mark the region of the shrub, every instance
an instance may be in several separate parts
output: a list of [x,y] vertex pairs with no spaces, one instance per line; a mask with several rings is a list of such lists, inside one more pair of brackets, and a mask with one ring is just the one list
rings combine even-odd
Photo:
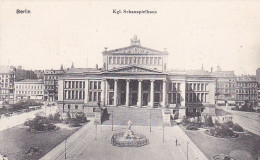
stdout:
[[45,117],[37,115],[34,119],[26,122],[25,125],[28,125],[30,129],[30,130],[41,131],[50,131],[55,130],[58,128],[46,117]]
[[189,130],[198,130],[198,127],[196,123],[190,123],[186,125],[186,129]]
[[183,119],[181,123],[184,127],[185,126],[190,123],[190,121],[187,117],[183,117]]
[[238,124],[236,122],[232,127],[233,131],[242,132],[245,130]]
[[214,126],[220,126],[221,125],[218,120],[215,120],[215,122]]
[[58,123],[61,122],[61,116],[58,111],[57,113],[55,113],[53,117],[53,121],[54,123]]
[[232,121],[228,121],[223,124],[223,125],[228,126],[226,127],[232,128],[234,124],[233,123]]
[[239,135],[235,133],[230,129],[229,128],[229,127],[225,125],[220,125],[222,126],[216,126],[218,127],[211,128],[209,132],[211,136],[219,137],[224,138],[232,137],[236,137]]
[[214,126],[212,119],[212,117],[210,116],[205,119],[205,124],[207,127],[211,127]]
[[77,119],[73,118],[71,120],[70,118],[69,126],[72,127],[80,127],[81,126],[78,121]]
[[88,120],[87,119],[84,113],[82,112],[78,112],[77,114],[76,112],[75,118],[76,116],[76,120],[79,122],[77,123],[84,123]]

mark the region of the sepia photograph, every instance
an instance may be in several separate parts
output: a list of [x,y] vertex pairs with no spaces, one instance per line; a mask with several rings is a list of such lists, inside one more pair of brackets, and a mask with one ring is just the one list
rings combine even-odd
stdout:
[[0,0],[0,160],[198,160],[260,160],[260,1],[252,0],[172,0],[132,0],[75,0],[71,1],[61,0]]

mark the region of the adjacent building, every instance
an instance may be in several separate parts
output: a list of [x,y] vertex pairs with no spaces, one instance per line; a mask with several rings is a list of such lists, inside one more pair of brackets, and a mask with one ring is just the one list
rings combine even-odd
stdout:
[[257,93],[258,95],[257,86],[258,84],[256,80],[256,76],[250,75],[240,75],[242,76],[238,76],[236,80],[236,104],[239,106],[243,105],[246,102],[244,101],[248,101],[252,106],[257,106]]
[[11,66],[0,66],[0,101],[3,102],[11,103],[13,102],[14,94],[14,90],[15,72],[15,67]]
[[208,72],[203,70],[195,71],[171,71],[167,70],[167,58],[169,54],[167,51],[159,51],[141,46],[140,41],[136,36],[131,41],[131,45],[127,47],[111,50],[106,49],[103,53],[103,69],[93,68],[71,68],[59,76],[58,83],[58,105],[61,112],[91,112],[98,104],[99,100],[102,106],[111,107],[119,106],[126,107],[159,107],[163,108],[168,107],[179,111],[182,116],[188,114],[201,113],[207,107],[214,108],[216,84],[215,77]]
[[217,105],[235,105],[236,95],[236,77],[234,73],[234,71],[222,71],[219,65],[217,68],[217,69],[213,74],[216,78],[216,91],[215,100]]
[[256,73],[256,80],[257,80],[259,87],[260,85],[260,68],[257,68]]
[[32,79],[25,79],[27,80],[23,80],[16,82],[15,83],[15,99],[16,101],[25,100],[30,100],[28,99],[35,100],[39,100],[39,101],[43,100],[44,92],[44,84],[42,80]]
[[49,101],[54,101],[58,100],[58,76],[59,76],[64,73],[64,72],[62,65],[60,70],[45,70],[44,75],[44,83],[45,87],[44,94],[44,100]]

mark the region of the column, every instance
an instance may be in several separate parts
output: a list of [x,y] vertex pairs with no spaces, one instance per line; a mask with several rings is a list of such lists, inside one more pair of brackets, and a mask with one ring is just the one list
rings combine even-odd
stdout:
[[89,95],[88,97],[89,93],[89,80],[87,79],[85,79],[85,93],[84,102],[86,105],[89,101]]
[[118,80],[116,79],[114,79],[114,106],[117,106],[117,88]]
[[142,106],[142,80],[138,80],[138,99],[137,106],[140,107]]
[[185,106],[186,100],[187,102],[186,97],[186,83],[184,80],[180,85],[180,90],[181,94],[180,92],[181,100],[180,98],[181,103],[180,104],[181,106]]
[[130,80],[126,80],[126,107],[129,107],[129,88]]
[[150,107],[154,107],[154,80],[150,80],[151,84],[150,89]]
[[101,104],[104,108],[105,104],[105,94],[106,90],[105,92],[106,88],[106,79],[103,79],[101,83],[101,90],[102,88],[101,95]]
[[164,109],[166,106],[166,80],[163,80],[163,93],[162,106]]

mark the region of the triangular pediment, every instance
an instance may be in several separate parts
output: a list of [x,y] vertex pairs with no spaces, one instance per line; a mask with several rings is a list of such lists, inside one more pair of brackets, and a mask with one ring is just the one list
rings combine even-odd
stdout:
[[144,74],[145,73],[155,74],[159,74],[161,73],[162,75],[162,72],[158,71],[159,70],[154,70],[145,68],[138,66],[128,66],[126,67],[118,68],[106,71],[108,72],[117,73],[140,73]]
[[103,52],[105,54],[168,54],[168,52],[163,52],[148,48],[140,46],[141,45],[130,45],[132,46],[116,49]]

